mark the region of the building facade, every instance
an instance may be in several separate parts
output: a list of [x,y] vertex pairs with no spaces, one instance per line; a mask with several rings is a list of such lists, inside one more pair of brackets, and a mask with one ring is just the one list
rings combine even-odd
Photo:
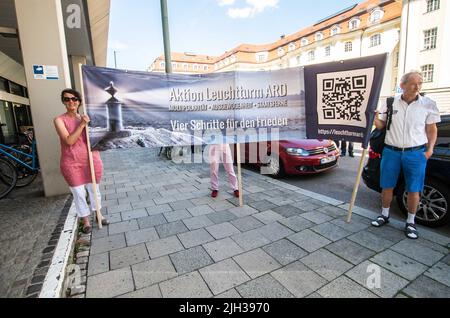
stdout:
[[448,57],[450,54],[450,43],[448,40],[450,32],[450,21],[447,19],[450,15],[450,5],[449,1],[441,0],[403,0],[401,34],[399,75],[412,70],[418,70],[422,72],[424,81],[422,89],[429,97],[435,100],[441,113],[450,113],[450,60]]
[[[400,33],[402,5],[401,1],[389,0],[369,0],[345,9],[291,35],[281,36],[279,40],[267,45],[259,45],[243,44],[217,57],[208,56],[206,60],[202,55],[172,53],[173,73],[204,73],[213,72],[274,70],[292,67],[299,67],[307,65],[355,58],[384,53],[388,53],[388,57],[380,99],[381,101],[395,93],[398,76]],[[164,56],[162,55],[155,60],[148,70],[154,72],[164,72]]]

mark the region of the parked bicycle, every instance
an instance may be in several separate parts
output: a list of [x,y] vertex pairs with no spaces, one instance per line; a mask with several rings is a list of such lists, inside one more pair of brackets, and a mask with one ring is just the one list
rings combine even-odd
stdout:
[[31,145],[24,144],[19,146],[8,146],[4,144],[0,144],[0,199],[6,196],[15,187],[23,187],[28,185],[34,181],[39,171],[39,163],[37,158],[36,143],[34,137],[32,137],[32,132],[25,134],[30,141],[31,139]]

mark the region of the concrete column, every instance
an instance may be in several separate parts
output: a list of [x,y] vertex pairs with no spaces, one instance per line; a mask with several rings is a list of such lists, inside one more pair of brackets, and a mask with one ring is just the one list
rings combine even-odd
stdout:
[[[61,175],[59,166],[60,158],[60,142],[54,127],[53,119],[66,111],[60,99],[60,92],[64,89],[71,86],[62,11],[60,0],[15,0],[15,4],[21,47],[22,51],[33,120],[44,185],[45,196],[50,196],[68,193],[68,186]],[[44,65],[57,66],[59,78],[51,80],[34,78],[33,65]]]

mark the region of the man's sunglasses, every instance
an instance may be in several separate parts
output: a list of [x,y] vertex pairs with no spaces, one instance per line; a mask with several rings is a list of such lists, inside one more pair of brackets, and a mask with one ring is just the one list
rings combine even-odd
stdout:
[[76,97],[64,97],[63,100],[64,102],[68,102],[71,101],[76,102],[80,100]]

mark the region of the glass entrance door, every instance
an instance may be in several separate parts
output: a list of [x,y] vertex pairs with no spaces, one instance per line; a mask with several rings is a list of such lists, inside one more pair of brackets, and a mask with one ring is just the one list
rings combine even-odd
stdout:
[[15,142],[16,138],[16,126],[14,118],[14,113],[12,103],[4,101],[0,101],[0,118],[1,132],[0,136],[2,143],[10,144]]

